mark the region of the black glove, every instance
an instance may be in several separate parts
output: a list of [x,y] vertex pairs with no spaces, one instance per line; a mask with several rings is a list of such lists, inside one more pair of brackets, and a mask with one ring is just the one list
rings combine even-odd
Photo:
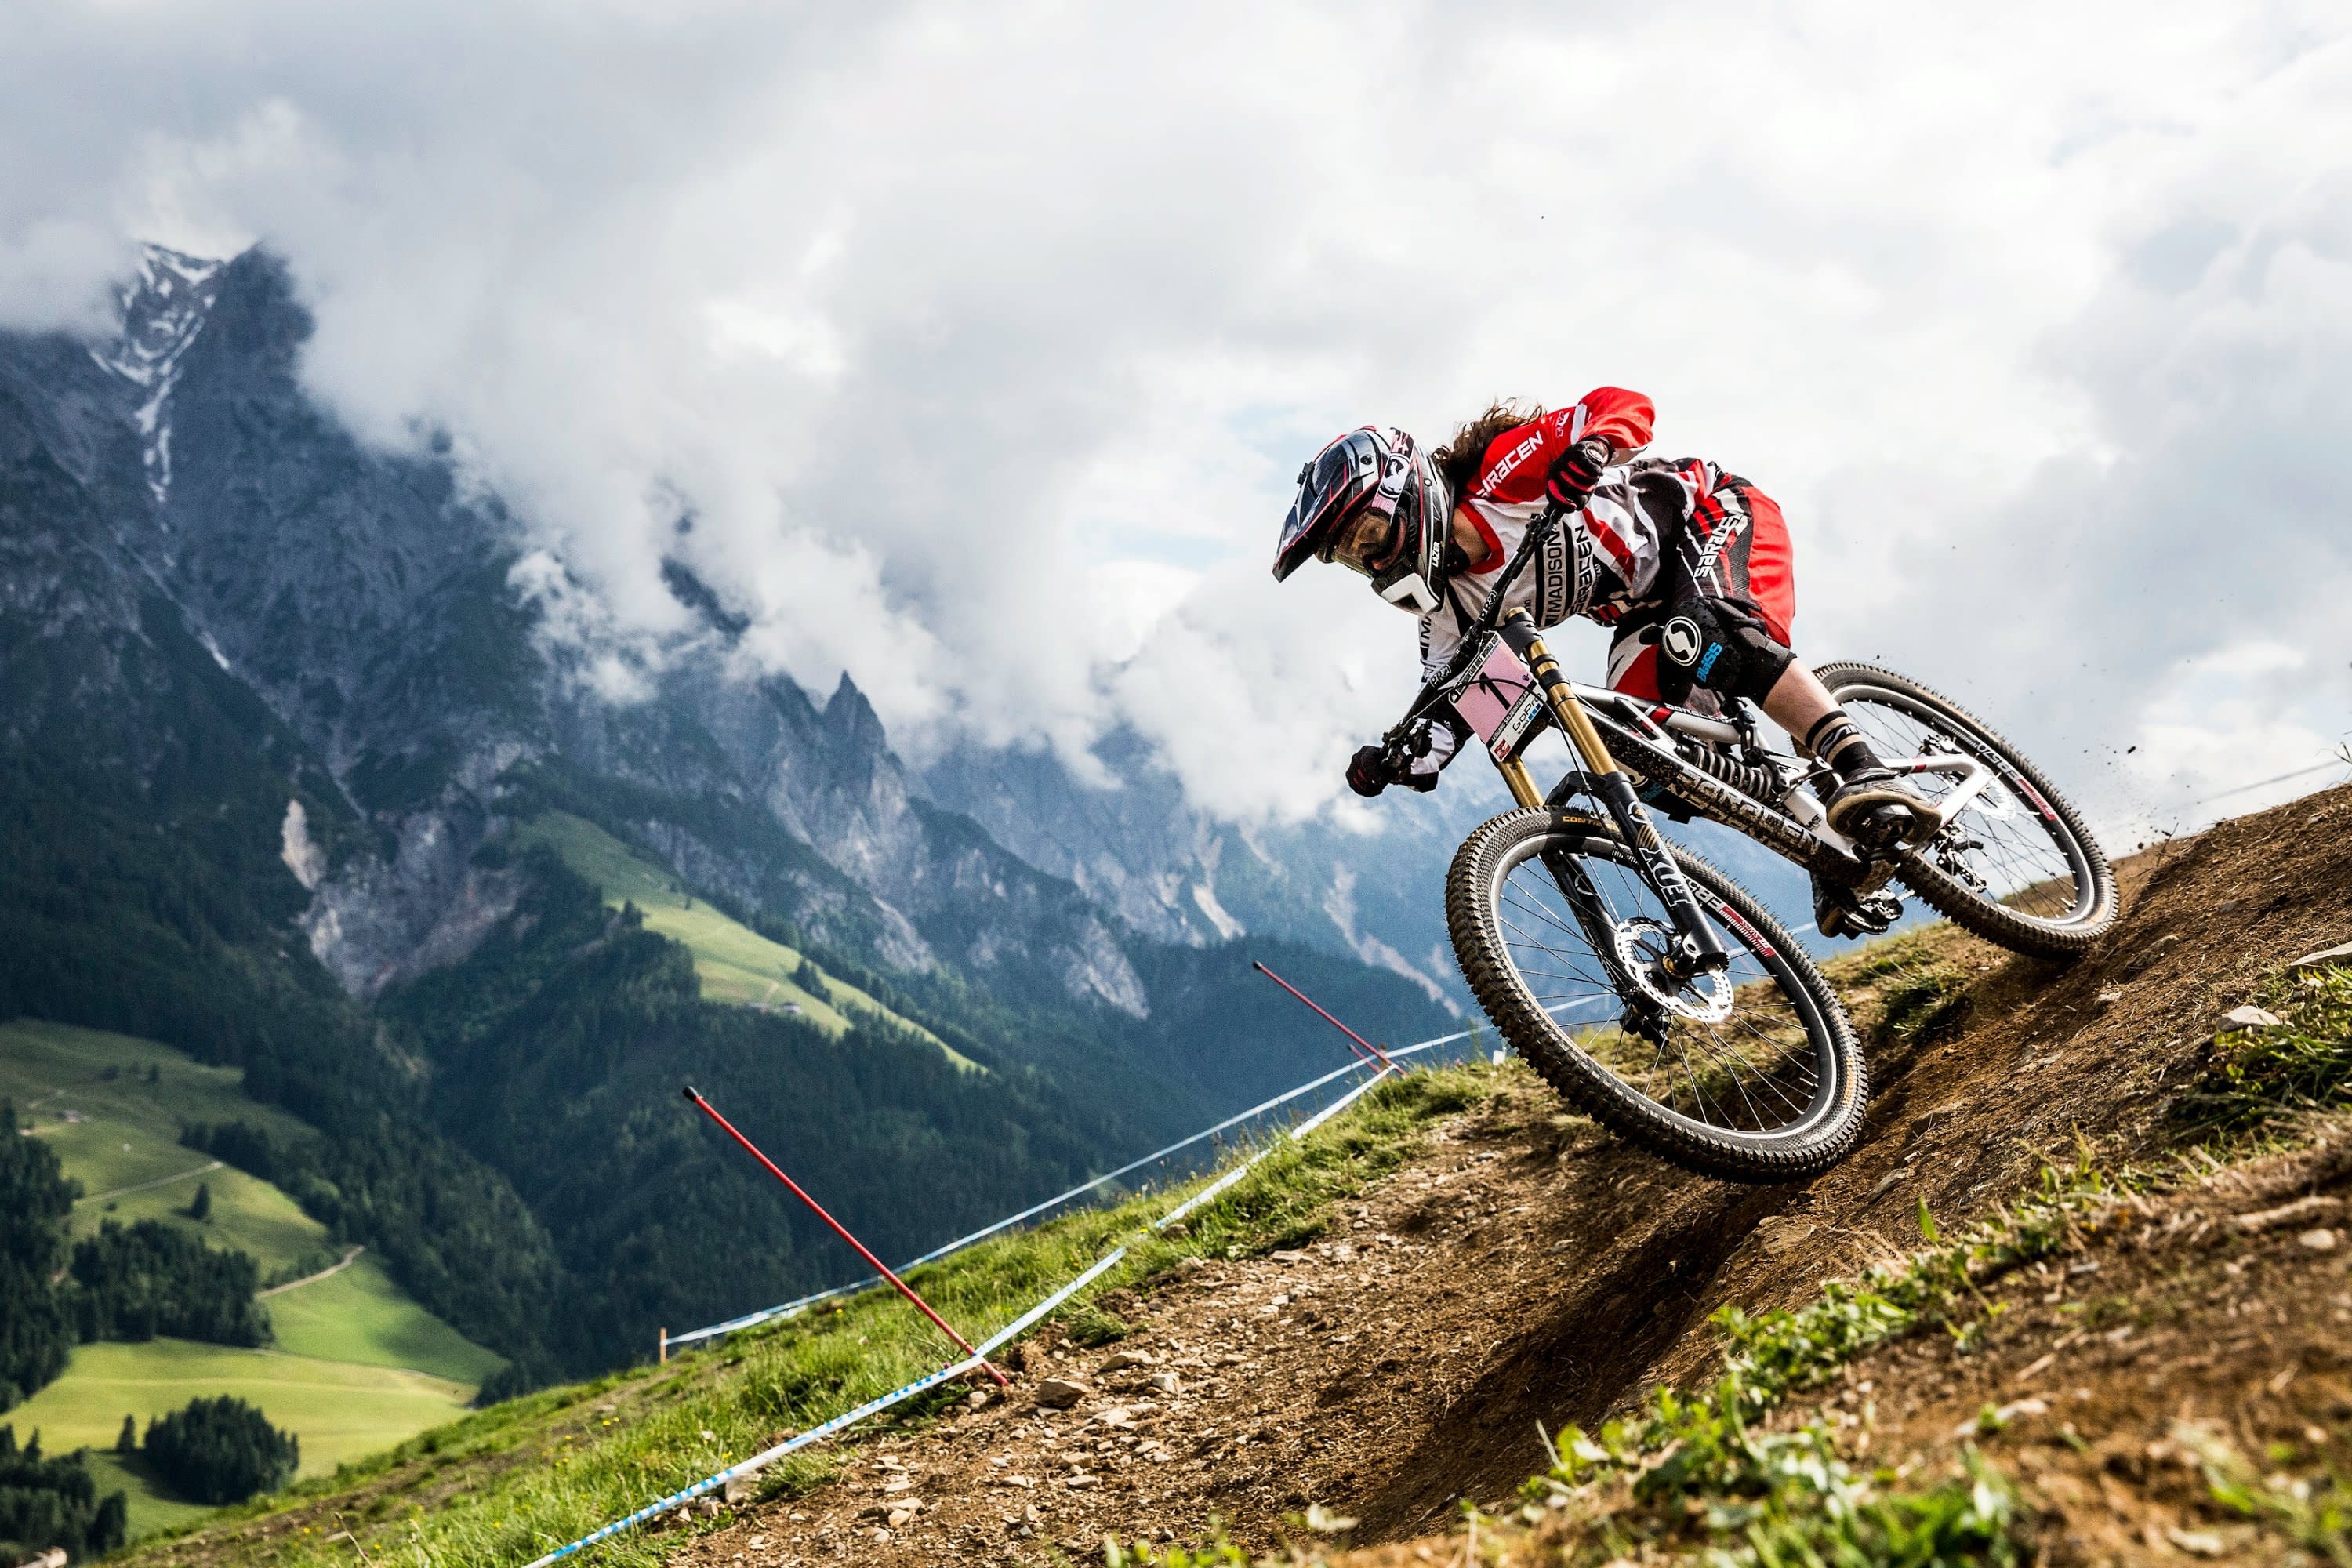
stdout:
[[1662,698],[1672,704],[1685,703],[1696,684],[1718,692],[1760,699],[1786,668],[1790,655],[1777,644],[1759,615],[1732,600],[1690,595],[1676,600],[1657,632],[1657,681]]
[[1579,510],[1588,502],[1612,454],[1609,446],[1598,437],[1590,437],[1569,447],[1553,463],[1547,480],[1547,495],[1550,501],[1564,510]]
[[1427,793],[1436,788],[1437,775],[1433,770],[1426,774],[1412,772],[1409,763],[1400,770],[1391,764],[1381,746],[1365,745],[1354,752],[1346,773],[1346,781],[1354,792],[1367,798],[1376,796],[1391,784],[1401,784],[1419,793]]

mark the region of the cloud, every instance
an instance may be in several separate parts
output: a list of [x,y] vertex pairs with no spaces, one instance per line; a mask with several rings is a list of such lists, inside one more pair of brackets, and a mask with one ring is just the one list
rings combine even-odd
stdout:
[[[0,320],[86,322],[132,234],[215,251],[261,237],[289,256],[320,321],[305,374],[363,432],[393,445],[446,428],[616,628],[675,626],[657,561],[676,552],[753,621],[756,657],[822,690],[847,667],[910,751],[953,737],[1045,737],[1071,756],[1118,721],[1153,737],[1205,807],[1239,817],[1322,810],[1351,745],[1388,719],[1413,683],[1410,625],[1349,583],[1266,579],[1266,547],[1299,459],[1340,427],[1377,419],[1434,434],[1497,392],[1562,401],[1601,381],[1643,386],[1660,401],[1662,447],[1718,457],[1783,500],[1801,550],[1804,649],[1873,652],[1962,689],[2110,814],[2144,813],[2153,781],[2114,760],[2138,738],[2241,733],[2215,704],[2287,701],[2299,733],[2341,731],[2343,545],[2326,502],[2347,425],[2344,24],[2329,8],[2116,5],[1897,15],[1843,4],[1684,4],[1584,15],[1552,7],[1286,6],[416,5],[394,10],[222,3],[26,7],[0,70]],[[2181,707],[2182,662],[2245,645],[2252,622],[2309,665],[2202,671],[2228,692]],[[2223,775],[2232,751],[2166,741],[2173,792]]]
[[[2079,314],[2043,341],[2042,362],[2086,398],[2085,437],[2035,467],[2005,495],[1930,502],[1941,528],[1905,531],[1884,599],[1844,620],[1873,645],[1906,642],[1922,673],[1971,688],[2117,826],[2184,826],[2330,782],[2323,771],[2252,794],[2237,787],[2320,762],[2352,733],[2352,541],[2336,473],[2352,411],[2352,177],[2337,151],[2352,134],[2352,51],[2340,42],[2288,59],[2236,95],[2209,128],[2176,131],[2158,173],[2105,229],[2116,265]],[[1957,630],[1943,648],[1921,647],[1920,624]],[[1884,488],[1849,500],[1848,512],[1891,500]]]

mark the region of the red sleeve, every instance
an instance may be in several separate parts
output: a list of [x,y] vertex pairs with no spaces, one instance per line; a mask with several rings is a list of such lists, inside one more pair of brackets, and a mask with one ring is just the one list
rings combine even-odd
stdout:
[[1544,418],[1548,435],[1562,445],[1596,435],[1607,440],[1619,457],[1648,446],[1654,435],[1654,406],[1646,395],[1622,388],[1605,386],[1594,389],[1570,407],[1556,410]]
[[1519,504],[1541,499],[1551,463],[1572,443],[1597,435],[1610,442],[1618,459],[1650,444],[1655,411],[1647,396],[1620,388],[1601,387],[1588,394],[1576,404],[1549,411],[1539,419],[1500,435],[1488,447],[1479,478],[1470,489],[1470,497]]

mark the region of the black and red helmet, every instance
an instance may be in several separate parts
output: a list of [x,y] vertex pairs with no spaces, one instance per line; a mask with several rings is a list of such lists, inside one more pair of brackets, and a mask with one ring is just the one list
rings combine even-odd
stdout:
[[1330,442],[1299,470],[1298,494],[1284,524],[1273,571],[1279,582],[1309,558],[1338,562],[1369,578],[1383,600],[1416,614],[1428,614],[1442,602],[1451,508],[1445,487],[1428,456],[1402,430],[1364,426]]

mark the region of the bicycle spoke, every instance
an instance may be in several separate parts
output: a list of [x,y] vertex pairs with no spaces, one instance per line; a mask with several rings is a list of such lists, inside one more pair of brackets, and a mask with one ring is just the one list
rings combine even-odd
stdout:
[[[1912,711],[1902,698],[1853,691],[1843,704],[1873,745],[1888,760],[1955,751],[1995,771],[1992,785],[2008,802],[2012,816],[1999,816],[1982,807],[1982,795],[1957,814],[1949,831],[1974,842],[1969,848],[1931,847],[1928,855],[1949,870],[1959,865],[1982,895],[2037,919],[2061,923],[2083,910],[2091,895],[2059,830],[2039,814],[2011,780],[2006,766],[1992,749],[1953,724]],[[1946,799],[1958,784],[1942,774],[1916,774],[1912,782],[1931,802]]]

